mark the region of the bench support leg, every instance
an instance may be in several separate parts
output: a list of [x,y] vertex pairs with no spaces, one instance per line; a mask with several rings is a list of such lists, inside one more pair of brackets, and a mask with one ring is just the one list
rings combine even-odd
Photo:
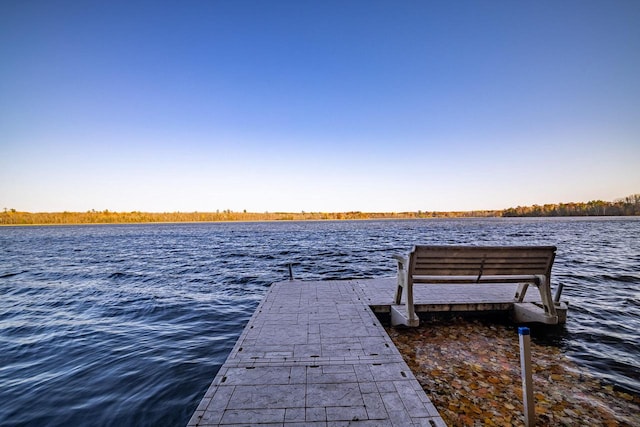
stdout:
[[407,291],[407,298],[406,307],[407,317],[410,322],[417,322],[418,320],[416,316],[414,307],[413,288],[413,283],[407,283],[406,289]]
[[524,298],[525,295],[529,285],[528,283],[519,283],[518,286],[515,296],[515,300],[519,303],[523,302]]
[[545,312],[545,315],[550,318],[555,318],[555,322],[557,323],[557,316],[553,299],[551,293],[551,288],[549,279],[545,276],[540,276],[540,283],[538,287]]
[[537,275],[538,282],[537,287],[540,294],[542,304],[542,308],[535,304],[531,303],[524,303],[524,297],[529,284],[525,283],[519,284],[515,295],[514,316],[516,321],[525,322],[539,322],[547,324],[558,324],[559,319],[556,311],[554,302],[551,295],[550,283],[547,277],[543,275]]
[[[415,313],[413,297],[413,283],[408,280],[406,271],[403,267],[402,263],[398,261],[398,275],[396,292],[394,298],[394,305],[391,306],[391,322],[393,326],[404,325],[410,327],[415,327],[419,325],[419,319]],[[402,311],[401,306],[402,294],[404,289],[406,289],[406,309]]]
[[407,272],[406,267],[404,262],[398,260],[397,282],[397,286],[394,298],[394,304],[398,305],[401,304],[401,300],[403,291],[403,289],[406,285],[407,281]]
[[407,311],[401,306],[391,305],[391,322],[392,326],[396,326],[403,325],[409,327],[418,327],[420,322],[418,317],[414,313],[414,318],[412,319],[407,315]]

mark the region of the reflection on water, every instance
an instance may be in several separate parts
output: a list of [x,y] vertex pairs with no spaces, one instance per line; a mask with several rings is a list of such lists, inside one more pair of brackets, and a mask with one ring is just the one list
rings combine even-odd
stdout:
[[294,261],[296,278],[310,280],[365,278],[395,275],[391,253],[407,252],[413,244],[492,244],[557,245],[558,249],[552,284],[565,283],[564,298],[571,302],[567,328],[554,339],[561,343],[561,351],[598,378],[626,391],[640,393],[638,374],[640,362],[640,220],[633,218],[605,219],[511,219],[183,224],[123,225],[0,228],[0,425],[77,425],[89,422],[93,425],[185,425],[270,283],[288,278],[287,264]]

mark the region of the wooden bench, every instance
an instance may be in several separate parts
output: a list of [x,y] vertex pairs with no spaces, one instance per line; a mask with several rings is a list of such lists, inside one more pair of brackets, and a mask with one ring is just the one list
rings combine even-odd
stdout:
[[[485,283],[500,284],[518,284],[514,299],[514,304],[521,304],[520,319],[515,320],[558,324],[558,316],[551,295],[550,282],[551,270],[556,250],[556,246],[428,246],[418,245],[406,256],[393,255],[398,264],[397,287],[392,308],[392,323],[410,326],[418,326],[419,320],[415,313],[413,289],[414,284],[476,284],[480,286]],[[529,284],[535,286],[539,291],[542,303],[541,307],[522,304]],[[406,289],[406,310],[400,310],[401,298]]]

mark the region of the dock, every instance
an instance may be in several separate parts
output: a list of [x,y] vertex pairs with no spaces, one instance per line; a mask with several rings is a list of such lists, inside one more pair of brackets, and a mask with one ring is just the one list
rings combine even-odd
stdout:
[[[396,284],[396,278],[312,282],[292,280],[273,284],[256,310],[190,420],[187,426],[231,426],[235,425],[280,426],[422,426],[433,427],[446,425],[380,323],[374,312],[389,312]],[[508,310],[513,307],[513,287],[496,285],[483,286],[480,295],[477,286],[445,286],[436,288],[424,286],[415,293],[416,311],[449,311]]]

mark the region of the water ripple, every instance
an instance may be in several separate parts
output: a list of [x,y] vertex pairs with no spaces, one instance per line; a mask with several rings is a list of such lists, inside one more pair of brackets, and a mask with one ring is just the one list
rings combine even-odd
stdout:
[[296,279],[313,280],[368,278],[394,275],[396,266],[389,254],[406,252],[413,244],[469,244],[558,245],[558,252],[552,282],[565,284],[564,297],[572,303],[567,326],[536,337],[561,346],[574,360],[588,367],[603,380],[639,394],[640,350],[640,264],[639,219],[621,219],[501,219],[402,221],[314,222],[126,225],[0,228],[0,346],[0,425],[81,425],[90,420],[92,425],[185,425],[270,283],[288,278],[288,263],[292,263]]

